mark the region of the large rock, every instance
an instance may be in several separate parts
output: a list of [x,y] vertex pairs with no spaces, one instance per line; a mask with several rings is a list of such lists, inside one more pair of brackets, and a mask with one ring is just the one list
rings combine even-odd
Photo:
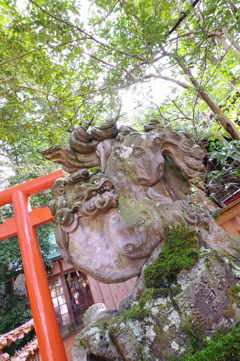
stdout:
[[[210,338],[218,331],[225,332],[234,328],[240,320],[240,307],[239,286],[240,268],[238,264],[229,258],[214,251],[202,247],[200,258],[190,270],[182,270],[177,276],[177,281],[173,284],[178,285],[178,291],[174,293],[174,287],[167,289],[164,296],[164,289],[146,288],[144,293],[137,302],[130,298],[128,302],[128,309],[123,310],[120,315],[101,318],[82,331],[77,337],[78,343],[74,346],[82,350],[87,355],[100,355],[99,349],[104,346],[107,351],[106,342],[114,349],[114,356],[101,352],[101,360],[115,360],[136,361],[140,360],[165,361],[171,356],[178,357],[187,353],[190,346],[193,335],[197,338],[206,336]],[[92,345],[91,349],[85,347],[90,341]],[[89,342],[89,333],[92,337]],[[73,361],[83,360],[77,358]]]

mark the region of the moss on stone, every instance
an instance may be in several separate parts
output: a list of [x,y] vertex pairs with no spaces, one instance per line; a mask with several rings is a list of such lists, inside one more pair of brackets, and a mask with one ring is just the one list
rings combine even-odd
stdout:
[[134,305],[131,309],[123,311],[122,315],[126,320],[130,319],[133,320],[137,320],[142,321],[142,320],[150,315],[150,308],[146,308],[138,303],[139,304]]
[[204,345],[200,346],[205,348],[197,351],[195,347],[191,350],[189,354],[184,356],[180,358],[170,358],[170,360],[179,361],[240,361],[240,323],[235,328],[227,333],[222,333],[218,332],[211,340],[205,340]]
[[147,287],[159,288],[164,287],[169,288],[172,283],[176,282],[177,274],[182,270],[191,268],[198,259],[198,250],[197,252],[198,241],[194,229],[186,227],[184,224],[178,224],[167,230],[167,236],[165,240],[163,248],[157,259],[144,269],[144,274]]
[[94,167],[89,169],[87,170],[93,173],[96,174],[100,172],[101,172],[101,168],[97,167]]
[[144,305],[148,302],[150,302],[154,299],[156,299],[162,297],[168,297],[170,293],[170,289],[164,288],[157,288],[159,289],[153,288],[148,288],[143,294],[141,298],[139,300],[139,304],[143,306]]
[[229,296],[232,296],[234,301],[235,301],[237,305],[240,305],[240,286],[238,286],[236,287],[231,290],[231,295]]
[[184,224],[178,224],[168,230],[168,234],[163,248],[157,259],[144,269],[144,273],[147,289],[139,299],[137,304],[130,309],[123,312],[122,314],[125,319],[142,320],[150,315],[151,315],[151,308],[146,305],[154,301],[153,299],[170,297],[174,296],[181,291],[181,286],[176,282],[179,271],[183,269],[188,269],[193,266],[193,265],[198,258],[197,245],[198,247],[198,240],[195,234],[195,230],[191,228],[187,228]]
[[148,288],[139,299],[137,304],[132,307],[131,309],[125,310],[122,314],[122,316],[126,319],[139,320],[139,321],[151,315],[151,306],[147,307],[147,304],[152,302],[156,299],[161,297],[162,298],[168,297],[170,293],[170,289],[164,288],[154,289],[156,288]]

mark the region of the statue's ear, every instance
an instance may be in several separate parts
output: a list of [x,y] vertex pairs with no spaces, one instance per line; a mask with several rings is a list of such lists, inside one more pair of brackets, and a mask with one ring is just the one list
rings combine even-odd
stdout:
[[179,200],[187,200],[187,196],[190,192],[190,184],[178,167],[174,164],[173,159],[168,155],[164,155],[163,153],[164,159],[164,173],[163,180],[165,188],[168,192],[170,196],[174,201]]
[[163,181],[166,189],[169,193],[170,196],[174,201],[179,200],[187,200],[187,196],[190,192],[190,185],[188,180],[194,178],[199,175],[200,171],[205,167],[202,161],[204,154],[199,145],[194,145],[184,137],[172,131],[166,131],[165,135],[161,149],[161,152],[165,160]]

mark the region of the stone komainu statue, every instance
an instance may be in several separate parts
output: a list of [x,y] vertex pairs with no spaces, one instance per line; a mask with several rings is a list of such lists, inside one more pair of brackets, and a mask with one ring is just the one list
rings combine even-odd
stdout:
[[70,173],[69,177],[58,179],[53,188],[53,201],[49,204],[56,223],[56,237],[58,245],[65,260],[81,271],[100,281],[108,283],[121,282],[140,274],[143,266],[153,253],[159,253],[163,244],[167,228],[181,222],[192,225],[206,224],[214,229],[214,223],[203,210],[198,210],[201,215],[201,222],[196,210],[187,203],[187,196],[190,190],[190,186],[188,180],[197,176],[203,167],[202,160],[204,153],[199,146],[195,145],[188,139],[172,130],[164,128],[155,119],[145,126],[145,132],[141,133],[129,127],[123,126],[118,129],[116,123],[116,119],[112,119],[98,127],[92,128],[91,133],[86,132],[84,127],[80,126],[70,134],[70,146],[60,145],[54,146],[41,153],[45,158],[63,165],[63,169]]
[[[118,130],[115,118],[88,132],[81,125],[70,134],[70,146],[59,145],[42,152],[43,156],[52,161],[60,163],[70,176],[56,180],[52,190],[53,196],[50,206],[56,225],[55,229],[57,242],[64,259],[76,268],[102,282],[109,283],[121,282],[136,276],[140,276],[132,293],[122,302],[120,309],[129,313],[127,318],[117,311],[108,310],[101,304],[91,306],[84,317],[85,328],[77,337],[78,343],[75,347],[74,361],[93,360],[130,361],[144,360],[159,361],[185,354],[190,346],[190,335],[196,330],[209,338],[220,329],[228,330],[234,327],[240,320],[239,296],[236,296],[236,290],[240,289],[239,251],[235,241],[217,226],[207,211],[201,206],[191,206],[188,202],[188,195],[190,190],[189,179],[196,177],[203,167],[202,159],[204,155],[203,151],[184,136],[173,131],[162,127],[154,120],[145,126],[145,131],[141,133],[129,127],[121,126]],[[160,278],[161,270],[156,274],[155,264],[165,252],[170,233],[178,224],[194,234],[194,254],[197,254],[191,266],[177,272],[172,279],[162,284],[162,290],[151,282],[147,284],[147,270],[156,279]],[[148,298],[154,294],[159,295],[154,299]],[[185,329],[191,329],[191,333],[187,333]],[[188,238],[188,232],[182,239]]]

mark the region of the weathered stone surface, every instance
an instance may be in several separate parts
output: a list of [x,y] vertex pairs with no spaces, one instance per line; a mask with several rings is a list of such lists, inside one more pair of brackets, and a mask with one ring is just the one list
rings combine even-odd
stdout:
[[83,351],[88,355],[96,356],[102,358],[104,360],[123,361],[123,358],[120,352],[109,333],[108,328],[108,323],[112,320],[112,315],[109,315],[102,318],[96,322],[92,323],[78,334],[76,338],[76,345]]
[[112,320],[109,326],[109,329],[110,333],[119,349],[125,361],[131,361],[140,360],[142,356],[142,349],[141,345],[137,340],[132,329],[131,328],[125,321],[123,317],[117,317]]
[[[66,178],[57,180],[53,188],[53,200],[50,206],[56,222],[56,239],[64,259],[80,270],[103,282],[110,283],[120,282],[135,276],[139,276],[133,291],[120,305],[120,312],[107,310],[104,305],[93,305],[84,316],[85,329],[77,336],[77,342],[73,349],[74,361],[136,361],[140,360],[165,361],[171,356],[178,357],[185,354],[190,345],[190,334],[211,337],[219,330],[227,331],[235,327],[240,320],[240,298],[238,293],[240,288],[240,241],[228,235],[216,225],[206,209],[200,206],[196,207],[188,203],[189,184],[188,180],[198,175],[203,166],[201,160],[203,156],[201,149],[182,136],[168,129],[163,129],[155,120],[146,125],[144,134],[123,126],[118,130],[114,119],[98,128],[93,128],[91,134],[86,132],[83,127],[79,127],[70,135],[70,147],[62,146],[53,147],[43,153],[47,158],[62,164],[71,175]],[[186,230],[176,234],[176,238],[168,239],[173,229]],[[178,262],[181,256],[184,262]]]
[[[192,144],[189,140],[169,129],[163,129],[157,122],[147,125],[145,133],[140,133],[129,128],[125,127],[118,131],[113,120],[99,129],[94,128],[91,134],[87,134],[82,127],[77,128],[70,136],[70,148],[63,146],[56,146],[43,153],[47,158],[61,163],[71,174],[70,178],[58,179],[53,188],[54,199],[51,203],[51,210],[56,222],[56,238],[63,257],[78,269],[90,275],[96,279],[107,283],[124,281],[140,274],[143,266],[151,255],[155,248],[163,245],[166,228],[178,222],[192,222],[191,216],[186,209],[182,209],[180,200],[185,200],[189,191],[189,179],[197,175],[203,166],[201,160],[203,153],[199,147]],[[92,170],[92,166],[100,166]]]
[[78,345],[74,344],[76,345],[73,345],[71,349],[72,359],[74,361],[89,361],[89,355],[83,350],[81,350],[78,346]]
[[116,310],[110,310],[106,308],[105,304],[101,303],[97,303],[99,304],[94,304],[88,308],[88,310],[84,313],[83,320],[84,326],[86,327],[97,321],[102,319],[102,318],[118,316],[119,314],[120,313]]
[[[177,274],[177,278],[163,290],[153,289],[147,289],[143,282],[137,301],[133,291],[126,302],[122,301],[121,314],[117,317],[109,314],[108,319],[103,315],[104,328],[109,330],[106,337],[110,337],[114,345],[118,349],[123,361],[143,360],[156,361],[166,361],[170,356],[178,357],[187,353],[192,335],[199,337],[206,336],[211,338],[218,330],[222,332],[230,330],[236,326],[240,320],[240,299],[239,295],[240,283],[240,265],[238,260],[205,247],[199,243],[199,260],[188,270],[183,270]],[[96,322],[88,327],[95,330]],[[99,355],[93,347],[90,352]],[[85,352],[89,353],[90,349],[86,347]],[[161,296],[156,295],[155,291],[160,292]],[[106,310],[99,311],[99,316]],[[148,291],[148,297],[144,296]],[[89,332],[89,328],[85,329]],[[142,277],[144,278],[144,271]]]
[[92,354],[88,354],[84,351],[80,349],[77,345],[73,345],[72,350],[71,348],[72,360],[75,361],[103,361],[107,360],[100,357],[96,356]]
[[[180,292],[176,295],[149,299],[144,305],[138,309],[136,313],[131,312],[130,299],[128,303],[128,310],[125,316],[126,322],[132,329],[139,342],[141,343],[143,352],[145,353],[146,360],[157,360],[164,361],[171,356],[177,357],[186,353],[190,345],[191,334],[207,336],[211,337],[218,331],[226,331],[234,328],[240,319],[239,296],[236,299],[235,291],[240,284],[240,270],[239,265],[225,256],[209,250],[205,249],[200,259],[191,270],[180,272],[176,280],[181,287]],[[132,307],[139,306],[139,302],[132,301]]]
[[179,309],[187,315],[195,318],[197,327],[201,325],[203,335],[210,336],[221,329],[233,328],[240,319],[240,310],[232,296],[232,291],[237,285],[237,280],[234,276],[234,271],[235,269],[232,262],[232,271],[226,260],[220,257],[216,254],[211,255],[213,256],[202,258],[189,274],[185,274],[183,273],[179,275],[179,282],[184,289],[176,299]]
[[119,312],[115,310],[107,310],[106,306],[100,303],[92,305],[84,314],[83,320],[85,327],[77,336],[76,339],[77,343],[73,346],[72,352],[74,359],[79,360],[88,361],[107,360],[122,361],[123,359],[117,347],[109,333],[108,326],[112,318],[118,316]]

